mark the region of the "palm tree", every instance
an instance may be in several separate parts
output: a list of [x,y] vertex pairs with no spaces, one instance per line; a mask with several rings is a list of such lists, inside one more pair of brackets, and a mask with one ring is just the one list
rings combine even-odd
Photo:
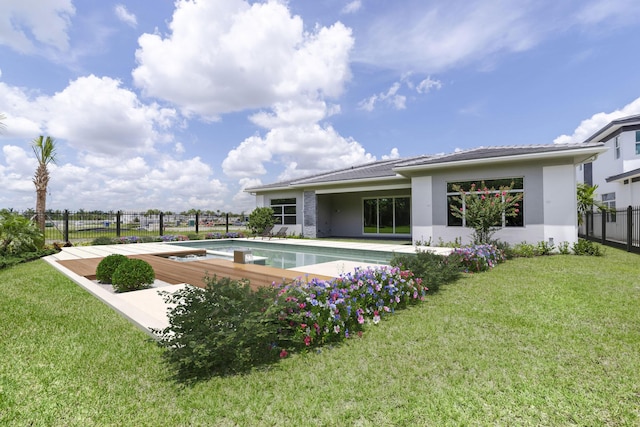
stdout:
[[36,212],[37,222],[42,233],[44,234],[45,228],[45,217],[47,189],[50,177],[49,178],[48,163],[55,163],[55,140],[48,136],[45,138],[41,135],[32,141],[32,148],[38,161],[38,166],[33,179],[36,189]]
[[604,212],[611,210],[606,205],[598,200],[596,192],[598,185],[591,186],[585,183],[578,183],[577,188],[577,202],[578,224],[582,226],[583,220],[587,213],[592,211],[594,206],[595,207]]

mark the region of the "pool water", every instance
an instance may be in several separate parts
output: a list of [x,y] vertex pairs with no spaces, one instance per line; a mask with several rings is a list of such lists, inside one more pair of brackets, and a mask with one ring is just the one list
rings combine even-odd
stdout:
[[287,269],[341,260],[388,265],[393,255],[389,252],[319,247],[313,247],[298,245],[270,243],[258,241],[246,241],[224,240],[214,241],[209,240],[205,241],[193,241],[179,243],[180,246],[186,246],[198,249],[205,249],[211,254],[223,255],[228,253],[228,258],[232,258],[235,250],[250,250],[252,255],[257,258],[264,258],[264,265],[278,268]]

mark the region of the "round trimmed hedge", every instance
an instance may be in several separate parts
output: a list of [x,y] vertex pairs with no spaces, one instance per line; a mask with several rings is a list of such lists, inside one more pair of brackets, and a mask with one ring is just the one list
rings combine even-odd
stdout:
[[108,284],[112,282],[112,276],[116,269],[124,262],[128,260],[126,256],[119,254],[111,254],[104,258],[98,265],[96,271],[96,277],[99,282]]
[[125,292],[149,288],[155,280],[155,273],[151,265],[146,261],[138,259],[128,259],[118,266],[112,276],[112,283],[113,287],[116,292]]

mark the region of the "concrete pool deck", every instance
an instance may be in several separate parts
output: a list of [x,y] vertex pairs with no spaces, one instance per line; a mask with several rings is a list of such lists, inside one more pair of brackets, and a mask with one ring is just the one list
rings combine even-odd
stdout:
[[[167,310],[168,306],[158,291],[174,292],[188,285],[182,284],[170,285],[157,281],[153,288],[119,294],[111,292],[102,285],[75,273],[56,261],[105,257],[111,254],[128,255],[191,252],[194,248],[186,246],[162,243],[137,243],[112,245],[65,247],[61,252],[43,258],[51,265],[93,295],[111,307],[146,332],[151,334],[151,329],[162,329],[168,326]],[[264,242],[301,246],[379,251],[401,253],[415,253],[416,247],[409,245],[393,245],[389,244],[346,242],[326,240],[272,239]],[[336,277],[344,273],[351,272],[357,267],[374,267],[379,265],[344,260],[293,268],[288,270],[299,272],[301,277],[307,274],[318,274]],[[450,253],[450,248],[428,248],[434,251],[444,254]],[[233,239],[251,242],[253,239]]]

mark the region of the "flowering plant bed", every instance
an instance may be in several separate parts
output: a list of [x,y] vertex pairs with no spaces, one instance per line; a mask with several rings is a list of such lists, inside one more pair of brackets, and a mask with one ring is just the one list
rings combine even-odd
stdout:
[[506,257],[503,251],[492,245],[485,244],[483,245],[474,245],[455,249],[453,253],[460,255],[460,261],[463,266],[465,273],[486,271],[494,267],[499,263],[506,261]]
[[383,268],[374,269],[358,269],[332,281],[321,281],[313,280],[307,283],[299,280],[289,284],[274,285],[278,291],[275,301],[267,310],[267,315],[276,319],[280,326],[280,334],[278,342],[273,345],[282,348],[281,356],[287,355],[287,349],[303,349],[348,338],[355,334],[361,335],[365,324],[377,324],[383,316],[406,306],[423,300],[428,289],[421,284],[421,279],[414,277],[410,271],[402,271],[398,268]]

